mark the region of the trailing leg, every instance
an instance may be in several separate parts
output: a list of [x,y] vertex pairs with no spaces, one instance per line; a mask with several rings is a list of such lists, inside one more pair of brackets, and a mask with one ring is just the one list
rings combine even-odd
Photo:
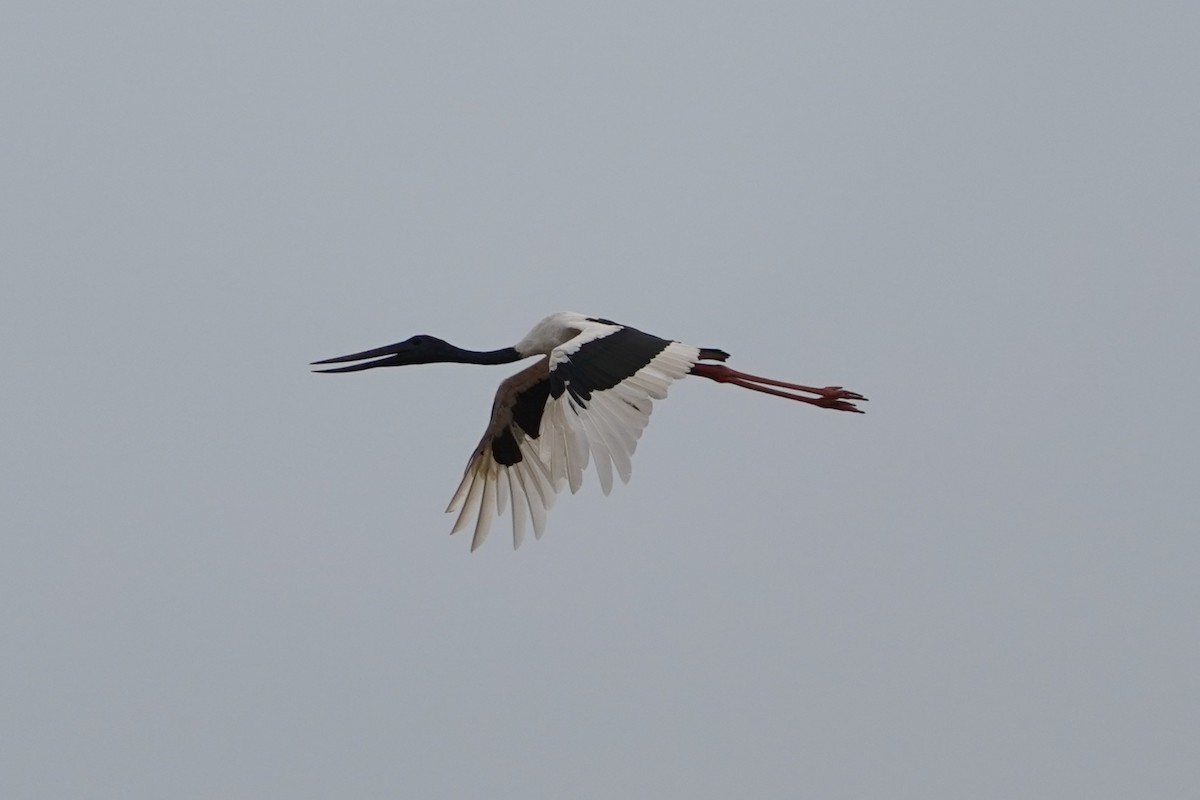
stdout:
[[[811,387],[752,375],[738,371],[721,364],[696,363],[691,369],[691,373],[721,383],[729,383],[749,389],[825,408],[858,413],[865,413],[848,401],[867,401],[865,397],[857,393],[846,390],[839,386]],[[767,387],[779,387],[814,395],[816,397],[807,397],[795,393],[782,391]]]

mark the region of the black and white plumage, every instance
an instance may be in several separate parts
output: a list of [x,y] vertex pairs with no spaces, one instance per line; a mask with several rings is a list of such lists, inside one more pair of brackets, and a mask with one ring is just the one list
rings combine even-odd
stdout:
[[484,542],[495,515],[511,510],[515,548],[520,546],[529,520],[538,539],[544,533],[547,512],[564,483],[575,493],[582,485],[584,468],[594,462],[604,494],[611,492],[614,470],[624,483],[630,479],[632,456],[656,400],[665,398],[671,382],[691,374],[827,408],[862,413],[852,402],[867,399],[837,386],[817,388],[756,377],[723,366],[728,354],[718,349],[700,348],[655,336],[611,321],[572,312],[558,312],[541,321],[515,346],[492,351],[467,351],[431,336],[416,336],[400,343],[313,363],[360,362],[319,372],[338,373],[378,367],[440,362],[502,364],[540,355],[544,358],[500,383],[486,430],[446,511],[459,511],[452,534],[474,522],[473,551]]

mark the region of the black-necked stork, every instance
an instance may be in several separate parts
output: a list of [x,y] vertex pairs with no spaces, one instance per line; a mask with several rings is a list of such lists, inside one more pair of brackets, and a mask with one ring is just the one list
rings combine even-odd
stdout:
[[486,539],[493,517],[511,505],[515,548],[522,544],[527,510],[537,539],[544,531],[546,513],[565,480],[573,493],[579,490],[589,458],[594,461],[605,495],[611,491],[613,467],[625,483],[631,476],[631,457],[652,410],[652,399],[665,399],[669,383],[690,374],[835,410],[862,413],[851,401],[866,401],[863,396],[838,386],[810,387],[749,375],[719,364],[729,357],[724,351],[668,340],[604,319],[563,311],[543,319],[516,346],[490,351],[469,351],[426,334],[370,350],[312,363],[319,365],[355,361],[362,362],[317,372],[340,373],[380,367],[445,362],[492,365],[509,363],[540,355],[544,358],[503,381],[496,394],[489,424],[446,511],[460,511],[451,534],[475,520],[472,552]]

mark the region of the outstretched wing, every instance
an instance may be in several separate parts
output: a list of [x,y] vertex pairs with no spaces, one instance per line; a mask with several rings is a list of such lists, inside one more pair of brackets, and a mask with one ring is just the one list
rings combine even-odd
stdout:
[[527,511],[537,538],[543,534],[547,510],[552,506],[558,484],[539,452],[538,439],[550,390],[548,359],[544,358],[537,363],[505,380],[498,389],[487,430],[468,462],[463,478],[447,508],[447,513],[460,510],[451,534],[462,529],[474,518],[475,524],[471,550],[475,550],[487,538],[494,515],[504,513],[511,500],[515,548],[523,541]]
[[564,478],[574,494],[582,485],[582,474],[590,456],[594,461],[604,494],[611,492],[613,468],[625,483],[631,477],[631,458],[652,411],[654,399],[665,399],[669,384],[686,375],[701,356],[698,348],[661,338],[627,327],[600,323],[553,350],[550,356],[550,397],[543,424],[544,431],[540,452],[550,466],[551,475]]
[[536,538],[544,531],[545,516],[558,489],[566,482],[574,493],[581,487],[584,468],[594,459],[604,494],[611,492],[614,468],[624,483],[631,479],[631,458],[652,411],[653,399],[665,398],[670,383],[686,375],[700,358],[718,357],[700,349],[601,320],[592,320],[575,336],[552,350],[549,357],[505,381],[497,392],[489,427],[467,466],[464,476],[447,510],[460,512],[452,533],[476,519],[472,551],[485,540],[495,513],[503,514],[511,500],[515,548],[523,541],[526,510],[532,519]]

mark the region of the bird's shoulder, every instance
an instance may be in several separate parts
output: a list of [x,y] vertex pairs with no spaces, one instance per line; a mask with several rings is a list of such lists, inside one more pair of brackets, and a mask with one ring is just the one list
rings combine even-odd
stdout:
[[607,335],[625,327],[613,321],[576,312],[565,311],[552,314],[542,320],[515,346],[518,352],[527,355],[547,355],[564,348],[573,352],[584,342]]

